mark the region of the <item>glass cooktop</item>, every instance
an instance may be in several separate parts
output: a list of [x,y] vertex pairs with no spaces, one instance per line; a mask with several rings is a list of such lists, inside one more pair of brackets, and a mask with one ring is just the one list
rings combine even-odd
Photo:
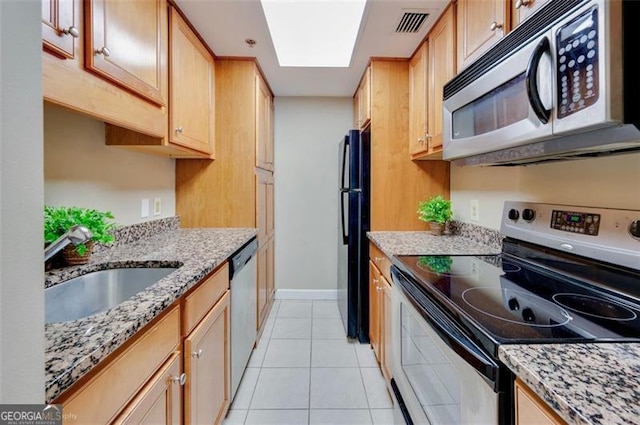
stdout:
[[[497,352],[497,346],[501,343],[559,342],[640,340],[640,300],[618,290],[599,284],[604,282],[580,280],[573,275],[535,266],[511,256],[505,254],[492,256],[394,256],[394,264],[407,279],[401,282],[401,286],[410,285],[434,301],[464,329],[474,336],[477,341],[491,351]],[[583,276],[615,279],[621,289],[627,288],[637,277],[622,273],[598,271],[579,266]]]

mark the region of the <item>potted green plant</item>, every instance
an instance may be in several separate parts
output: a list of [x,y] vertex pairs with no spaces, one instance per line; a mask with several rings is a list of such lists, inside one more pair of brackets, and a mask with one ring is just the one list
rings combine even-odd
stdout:
[[451,219],[452,215],[451,205],[451,201],[445,199],[440,195],[436,195],[425,201],[420,201],[419,204],[418,215],[420,220],[424,221],[429,223],[431,232],[434,235],[441,235],[447,222]]
[[112,233],[116,226],[116,223],[112,221],[114,217],[110,211],[99,211],[94,209],[75,207],[62,207],[45,206],[44,211],[44,233],[45,243],[51,243],[67,232],[73,225],[82,225],[92,232],[92,237],[90,241],[76,245],[69,245],[61,251],[65,261],[69,265],[85,264],[89,261],[94,242],[107,243],[113,242],[114,238]]

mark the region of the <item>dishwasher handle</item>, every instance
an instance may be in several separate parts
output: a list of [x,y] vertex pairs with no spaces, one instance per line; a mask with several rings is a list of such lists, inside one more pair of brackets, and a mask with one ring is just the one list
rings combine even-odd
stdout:
[[250,261],[257,251],[258,247],[258,243],[257,238],[254,237],[251,241],[246,244],[235,253],[231,256],[230,263],[229,274],[230,280],[233,280],[234,276]]

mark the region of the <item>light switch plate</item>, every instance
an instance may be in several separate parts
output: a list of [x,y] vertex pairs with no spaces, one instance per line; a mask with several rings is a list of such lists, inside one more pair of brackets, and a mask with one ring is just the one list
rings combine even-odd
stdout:
[[141,218],[144,218],[149,217],[150,213],[150,200],[147,198],[143,198],[141,202]]
[[156,216],[161,214],[161,198],[157,197],[153,199],[153,215]]
[[477,200],[470,200],[470,219],[473,221],[479,221],[479,201]]

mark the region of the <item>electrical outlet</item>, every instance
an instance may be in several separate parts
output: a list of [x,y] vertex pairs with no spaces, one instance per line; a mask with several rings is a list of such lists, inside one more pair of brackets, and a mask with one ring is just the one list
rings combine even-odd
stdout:
[[153,215],[156,216],[161,214],[161,198],[157,197],[158,198],[154,198],[153,203]]
[[477,200],[471,200],[470,203],[470,219],[474,221],[479,221],[479,201]]
[[147,198],[143,198],[141,201],[141,218],[144,218],[149,217],[150,213],[150,200]]

